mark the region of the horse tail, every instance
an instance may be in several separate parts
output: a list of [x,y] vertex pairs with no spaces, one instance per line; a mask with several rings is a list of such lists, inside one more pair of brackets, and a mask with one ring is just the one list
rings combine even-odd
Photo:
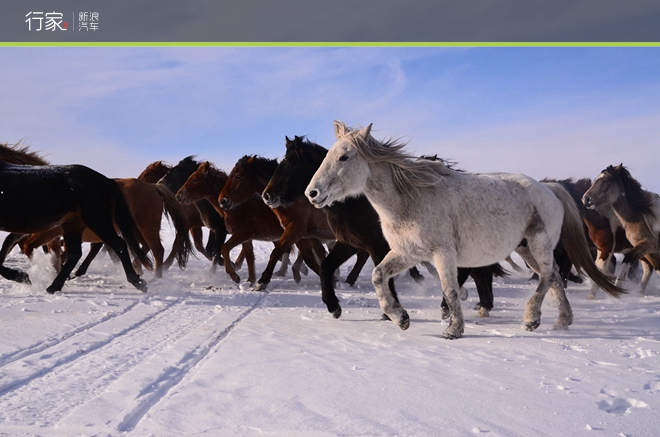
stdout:
[[116,180],[110,179],[112,188],[111,192],[114,202],[114,220],[121,233],[122,238],[125,240],[129,248],[142,264],[149,270],[153,270],[153,264],[150,258],[142,251],[138,242],[137,238],[144,239],[134,220],[120,187]]
[[166,186],[162,185],[154,184],[154,186],[163,200],[163,211],[170,222],[173,223],[175,230],[175,238],[172,249],[172,253],[176,258],[179,268],[183,269],[186,267],[189,257],[193,250],[193,245],[190,238],[188,222],[186,218],[186,212],[183,205],[177,201],[175,195]]
[[559,183],[543,183],[552,191],[562,204],[564,211],[564,215],[561,233],[561,240],[568,254],[570,260],[581,277],[586,274],[593,282],[612,296],[617,298],[622,294],[627,293],[622,289],[614,285],[612,278],[603,274],[596,266],[590,253],[587,238],[584,231],[583,220],[574,199],[570,195]]
[[502,267],[500,263],[496,263],[485,267],[495,277],[504,278],[505,278],[509,276],[509,272]]

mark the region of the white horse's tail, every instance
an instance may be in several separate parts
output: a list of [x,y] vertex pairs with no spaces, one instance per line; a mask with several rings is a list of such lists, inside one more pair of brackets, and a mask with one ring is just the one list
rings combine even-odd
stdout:
[[618,297],[626,292],[622,289],[614,285],[613,279],[603,274],[596,266],[591,256],[584,230],[582,218],[574,200],[566,190],[559,183],[545,182],[544,184],[549,188],[562,203],[564,210],[564,215],[561,234],[561,240],[567,252],[570,259],[580,276],[586,275],[600,287],[613,297]]

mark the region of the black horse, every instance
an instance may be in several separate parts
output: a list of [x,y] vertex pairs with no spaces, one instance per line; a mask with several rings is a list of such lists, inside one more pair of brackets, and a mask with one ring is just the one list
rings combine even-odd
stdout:
[[[221,248],[224,243],[228,233],[224,219],[207,199],[203,199],[194,203],[199,212],[205,226],[210,229],[209,238],[206,249],[213,257],[212,266],[212,271],[216,271],[217,265],[224,265],[224,261],[221,256]],[[193,158],[195,156],[188,156],[182,160],[176,165],[164,176],[157,183],[164,185],[175,194],[185,184],[189,176],[197,170],[201,163]]]
[[[360,196],[344,200],[324,208],[331,228],[337,239],[336,244],[321,264],[321,272],[322,298],[329,311],[336,318],[341,317],[341,307],[335,293],[333,274],[335,270],[352,256],[361,251],[367,251],[377,266],[391,249],[382,232],[378,215],[365,196]],[[302,194],[327,154],[327,149],[296,135],[293,140],[286,138],[286,152],[285,157],[278,166],[262,196],[265,202],[271,207],[285,205]],[[493,308],[492,287],[492,275],[502,276],[505,271],[497,264],[488,267],[467,269],[459,269],[460,285],[464,283],[468,276],[472,276],[476,282],[480,298],[479,307],[488,311]],[[392,278],[388,284],[393,296],[398,299]]]
[[[42,232],[62,224],[66,248],[66,261],[54,281],[46,290],[50,293],[60,291],[82,254],[82,232],[86,226],[99,236],[120,258],[128,281],[141,291],[147,291],[147,285],[133,269],[127,249],[127,244],[144,265],[151,269],[152,263],[140,249],[136,237],[140,235],[117,183],[90,168],[80,165],[56,165],[34,166],[14,165],[0,160],[0,230],[24,234]],[[29,283],[29,278],[26,273],[0,265],[0,275],[13,281]],[[113,219],[119,228],[124,239],[118,236],[113,225]]]

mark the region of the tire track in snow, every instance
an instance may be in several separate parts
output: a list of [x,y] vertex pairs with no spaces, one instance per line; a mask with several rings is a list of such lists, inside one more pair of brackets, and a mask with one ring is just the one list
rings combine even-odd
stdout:
[[268,293],[261,293],[256,299],[253,304],[239,314],[227,320],[228,312],[216,312],[198,325],[196,329],[189,332],[176,343],[154,355],[145,362],[125,374],[99,396],[87,403],[57,424],[59,429],[80,426],[92,412],[97,424],[102,423],[109,427],[103,430],[111,434],[131,431],[153,407],[188,375],[200,361],[204,358],[238,326],[244,319],[261,306]]
[[[80,333],[106,322],[116,317],[120,317],[133,309],[141,301],[137,300],[121,310],[105,316],[95,321],[89,322],[73,329],[60,335],[56,338],[49,338],[17,351],[7,353],[0,356],[0,370],[6,366],[16,361],[44,351],[57,345]],[[0,390],[0,396],[3,394]]]
[[[160,308],[149,305],[139,305],[139,301],[128,310],[115,317],[108,318],[86,329],[78,330],[66,339],[55,344],[36,351],[32,354],[22,358],[17,358],[12,362],[0,368],[0,398],[61,366],[81,358],[113,341],[117,338],[138,327],[157,315],[167,310],[173,303]],[[104,333],[104,328],[110,325],[108,330]],[[111,325],[119,325],[115,328]]]

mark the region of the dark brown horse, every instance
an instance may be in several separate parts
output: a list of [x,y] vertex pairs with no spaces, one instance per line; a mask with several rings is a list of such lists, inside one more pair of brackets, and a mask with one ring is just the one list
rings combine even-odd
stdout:
[[[180,268],[185,268],[192,246],[188,233],[188,227],[182,205],[178,202],[173,194],[165,187],[140,181],[132,178],[116,179],[130,211],[141,234],[138,238],[143,247],[142,251],[146,253],[152,251],[155,263],[155,278],[162,277],[164,250],[160,237],[162,215],[164,212],[174,225],[176,235],[172,253]],[[32,235],[22,247],[26,255],[30,256],[33,249],[61,236],[62,230],[61,226],[44,232]],[[100,243],[93,246],[90,253],[76,272],[76,276],[84,275],[92,260],[101,248],[102,240],[92,230],[86,229],[83,233],[83,242]],[[138,269],[139,265],[134,264],[134,268]]]
[[[326,253],[319,240],[335,240],[334,235],[330,229],[325,214],[311,205],[303,195],[296,200],[285,206],[272,209],[284,230],[281,237],[275,245],[266,268],[254,289],[259,290],[265,289],[270,281],[276,264],[286,252],[290,250],[293,244],[297,244],[307,265],[320,275],[320,267],[318,259],[322,261]],[[277,160],[273,160],[257,156],[246,156],[240,159],[232,170],[226,183],[218,198],[220,206],[226,210],[232,210],[242,203],[253,198],[256,194],[260,196],[278,164]]]
[[616,167],[610,166],[603,170],[583,196],[582,200],[588,209],[597,211],[606,217],[615,217],[620,223],[625,232],[625,236],[632,246],[624,255],[622,267],[617,278],[617,285],[621,284],[635,261],[644,260],[644,274],[640,284],[640,291],[644,293],[653,270],[660,270],[660,195],[644,190],[639,182],[633,178],[628,170],[622,164]]
[[[82,234],[85,226],[94,231],[120,258],[128,281],[140,290],[147,291],[147,283],[133,270],[127,248],[127,243],[143,263],[150,267],[152,263],[141,250],[135,236],[140,234],[116,181],[110,179],[87,167],[78,165],[52,166],[48,165],[34,166],[13,165],[0,160],[0,184],[2,191],[0,198],[0,230],[16,233],[30,234],[45,231],[62,224],[67,253],[67,259],[53,282],[47,289],[50,294],[60,290],[82,254]],[[0,274],[10,280],[30,283],[27,273],[0,266]],[[124,238],[119,237],[115,231],[113,221],[117,224]]]
[[[226,183],[228,175],[208,162],[203,162],[178,191],[176,197],[181,203],[192,203],[205,198],[222,213],[225,219],[225,225],[232,236],[222,245],[221,253],[225,260],[225,268],[228,275],[237,283],[241,282],[233,262],[228,262],[230,251],[239,244],[243,246],[248,267],[248,280],[253,286],[256,281],[252,240],[271,241],[277,241],[281,237],[283,230],[276,216],[257,195],[230,210],[224,210],[219,207],[218,197]],[[297,283],[300,279],[299,274],[294,273]]]
[[[341,307],[335,293],[333,274],[336,269],[354,255],[362,251],[368,253],[376,265],[381,262],[390,249],[381,229],[378,215],[364,195],[335,203],[322,209],[326,213],[330,227],[338,241],[321,264],[322,299],[335,318],[341,317]],[[284,207],[296,199],[302,194],[328,152],[326,148],[297,136],[292,140],[286,137],[286,152],[285,157],[276,169],[262,195],[265,201],[272,207]],[[504,274],[503,269],[487,268],[474,269],[459,269],[459,277],[461,286],[471,274],[475,279],[480,297],[479,311],[481,316],[487,316],[489,310],[493,308],[492,287],[493,271],[500,276]],[[388,286],[394,297],[397,298],[393,279],[389,279]]]
[[[195,248],[205,257],[211,262],[213,259],[213,255],[210,250],[213,244],[210,236],[207,244],[209,250],[204,246],[203,239],[203,233],[202,228],[204,224],[199,211],[194,205],[184,205],[184,209],[188,223],[189,229]],[[157,161],[148,165],[137,178],[142,181],[155,184],[167,174],[172,168],[172,166],[162,161]],[[171,254],[164,262],[165,269],[169,267],[172,263],[174,258]]]

